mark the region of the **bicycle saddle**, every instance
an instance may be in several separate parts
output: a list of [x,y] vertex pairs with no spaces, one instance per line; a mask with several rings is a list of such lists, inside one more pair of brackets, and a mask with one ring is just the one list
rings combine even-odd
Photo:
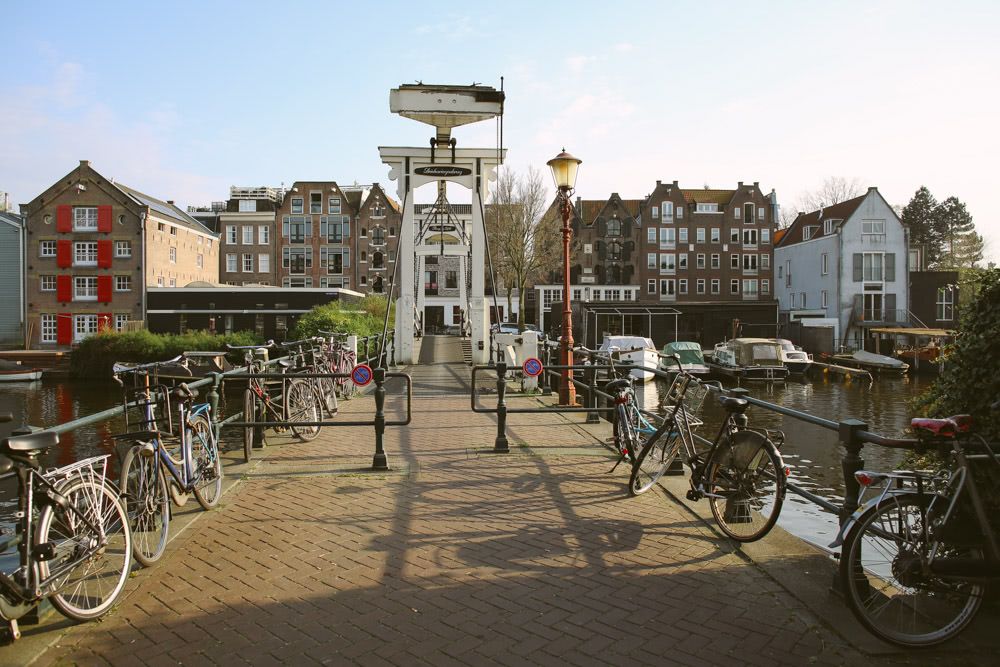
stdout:
[[626,388],[629,386],[629,381],[626,379],[617,379],[607,383],[604,387],[605,392],[610,394]]
[[280,359],[278,362],[281,367],[284,368],[290,368],[294,366],[294,364],[292,361],[285,359]]
[[192,389],[185,383],[181,383],[171,391],[171,397],[175,399],[183,401],[188,400],[192,400],[199,395],[197,389]]
[[940,419],[928,418],[915,418],[911,420],[911,428],[916,432],[935,437],[953,437],[959,433],[963,433],[971,431],[973,424],[973,418],[969,415],[955,415],[950,417]]
[[26,453],[40,452],[58,444],[59,440],[58,434],[50,432],[43,432],[24,435],[12,436],[0,442],[0,449],[7,453],[13,452]]
[[719,403],[727,412],[741,414],[749,407],[749,402],[745,399],[737,398],[726,396],[719,396]]
[[8,473],[12,470],[14,465],[14,461],[6,456],[0,455],[0,475]]

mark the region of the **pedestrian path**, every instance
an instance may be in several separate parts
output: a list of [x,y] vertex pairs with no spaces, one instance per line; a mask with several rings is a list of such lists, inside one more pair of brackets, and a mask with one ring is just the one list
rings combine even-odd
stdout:
[[[315,442],[301,443],[270,437],[265,458],[254,464],[217,510],[204,515],[173,545],[159,565],[136,576],[121,607],[101,622],[66,629],[35,664],[188,665],[282,664],[437,665],[569,665],[872,664],[772,579],[748,562],[688,511],[658,492],[628,499],[623,469],[607,475],[613,461],[588,432],[558,415],[510,415],[511,455],[492,455],[495,420],[468,410],[467,366],[443,363],[411,368],[415,392],[412,426],[388,430],[385,441],[391,471],[370,472],[374,436],[370,428],[326,428]],[[345,402],[344,413],[372,414],[371,397]],[[390,388],[387,411],[403,410],[398,390]],[[512,398],[511,404],[528,404],[532,399]]]

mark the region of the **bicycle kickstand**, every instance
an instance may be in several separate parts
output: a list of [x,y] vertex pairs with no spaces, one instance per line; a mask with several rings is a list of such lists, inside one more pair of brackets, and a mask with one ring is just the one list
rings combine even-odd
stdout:
[[10,619],[7,623],[9,636],[11,641],[15,641],[21,638],[21,634],[18,623],[17,619]]
[[622,453],[613,467],[609,470],[607,474],[613,473],[617,468],[625,459],[627,454],[626,453]]

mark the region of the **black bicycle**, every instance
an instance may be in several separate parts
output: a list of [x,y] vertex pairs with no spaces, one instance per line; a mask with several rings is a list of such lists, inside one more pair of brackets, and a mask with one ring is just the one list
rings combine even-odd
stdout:
[[[42,472],[39,457],[59,442],[57,433],[41,432],[36,434],[13,436],[0,441],[0,478],[16,477],[17,483],[17,524],[14,537],[0,542],[0,553],[16,547],[18,551],[18,567],[11,572],[0,572],[0,617],[7,622],[13,640],[21,637],[17,621],[46,598],[66,617],[80,621],[100,618],[112,608],[124,589],[131,565],[131,536],[125,508],[116,489],[105,478],[107,455],[88,458],[69,465]],[[0,421],[10,421],[10,415],[2,415]]]
[[[717,399],[727,413],[715,438],[707,448],[700,445],[692,430],[698,421],[689,398],[691,391],[708,392],[712,387],[684,370],[677,356],[666,357],[679,367],[666,396],[667,414],[656,432],[647,438],[633,467],[629,486],[631,495],[643,493],[655,485],[683,450],[682,460],[691,470],[688,500],[695,501],[707,498],[714,518],[722,531],[734,540],[748,542],[759,540],[773,528],[780,513],[785,495],[788,469],[783,463],[779,450],[784,438],[780,431],[749,428],[745,413],[750,404],[746,399],[722,395]],[[704,394],[693,402],[700,404]]]

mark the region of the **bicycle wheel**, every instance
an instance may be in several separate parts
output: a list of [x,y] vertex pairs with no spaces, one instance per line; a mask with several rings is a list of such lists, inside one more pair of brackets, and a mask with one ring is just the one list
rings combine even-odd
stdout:
[[[286,420],[290,422],[317,422],[322,420],[323,413],[321,402],[310,384],[300,380],[288,382],[284,397],[284,409]],[[310,441],[316,438],[322,428],[318,426],[291,426],[293,433],[303,441]]]
[[642,448],[632,468],[629,484],[629,492],[631,496],[636,496],[651,489],[668,470],[676,458],[682,444],[682,440],[674,422],[670,420],[648,438]]
[[[98,618],[110,610],[124,589],[131,566],[132,546],[126,511],[116,492],[108,486],[91,481],[75,480],[58,491],[66,500],[65,505],[47,504],[40,512],[35,544],[51,544],[52,557],[37,563],[42,581],[54,573],[54,588],[57,592],[50,596],[51,603],[66,617],[80,621]],[[69,569],[60,575],[63,568]]]
[[197,415],[191,419],[190,433],[191,451],[194,473],[194,480],[193,491],[196,499],[203,509],[208,510],[216,506],[221,496],[223,473],[221,460],[211,424],[204,415]]
[[[256,417],[257,413],[257,398],[255,393],[251,388],[247,388],[244,392],[243,409],[243,422],[252,422],[257,421]],[[247,464],[251,461],[252,455],[255,427],[251,426],[247,426],[242,429],[244,459]]]
[[332,378],[318,378],[316,382],[316,390],[320,397],[323,403],[324,410],[327,415],[336,415],[338,411],[338,406],[337,402],[336,389]]
[[840,558],[840,581],[848,605],[861,623],[871,632],[885,641],[908,647],[925,647],[940,643],[955,636],[968,626],[980,608],[985,590],[983,584],[938,577],[924,567],[928,553],[937,545],[936,558],[964,564],[962,572],[977,571],[969,562],[983,559],[983,553],[974,547],[938,540],[934,537],[935,520],[926,520],[929,539],[924,538],[924,524],[929,504],[927,495],[906,494],[888,497],[865,512],[847,533]]
[[165,550],[168,538],[170,517],[169,498],[164,475],[154,452],[149,452],[144,444],[137,444],[130,448],[123,459],[120,481],[122,496],[132,534],[132,549],[136,560],[144,566],[150,566],[160,558]]
[[753,431],[739,431],[726,442],[720,443],[707,465],[706,489],[713,516],[723,532],[733,539],[742,542],[756,541],[765,536],[775,524],[780,513],[785,493],[785,479],[784,468],[773,444],[765,436]]

